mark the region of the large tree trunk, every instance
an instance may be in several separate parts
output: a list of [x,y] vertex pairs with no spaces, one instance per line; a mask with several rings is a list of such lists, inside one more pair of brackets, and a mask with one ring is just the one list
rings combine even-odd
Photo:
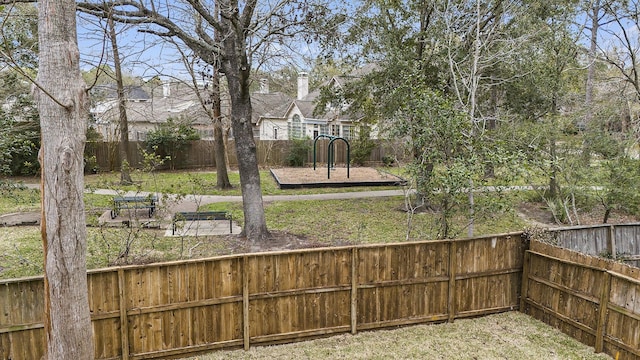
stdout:
[[109,35],[112,46],[113,57],[117,88],[119,119],[120,140],[119,145],[119,155],[121,179],[121,184],[132,184],[132,179],[130,173],[130,163],[128,157],[129,140],[128,121],[126,109],[126,101],[118,46],[114,22],[112,18],[108,18]]
[[232,21],[224,18],[223,23],[227,31],[223,34],[224,58],[221,65],[227,79],[231,102],[231,120],[237,155],[243,201],[244,221],[244,234],[253,244],[267,239],[269,235],[265,219],[257,157],[257,148],[253,136],[253,127],[251,121],[252,110],[250,97],[249,80],[250,69],[246,52],[245,35],[243,29],[235,29]]
[[86,87],[80,74],[76,27],[76,5],[74,0],[42,0],[38,2],[39,18],[38,28],[39,36],[39,70],[36,82],[42,87],[34,92],[40,115],[42,138],[40,154],[41,167],[42,237],[44,249],[45,285],[44,326],[47,345],[45,358],[59,360],[70,359],[77,360],[94,358],[94,353],[88,299],[86,265],[86,227],[83,198],[83,157],[87,118]]

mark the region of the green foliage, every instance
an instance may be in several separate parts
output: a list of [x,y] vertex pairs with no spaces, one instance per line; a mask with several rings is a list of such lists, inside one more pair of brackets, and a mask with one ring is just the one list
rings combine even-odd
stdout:
[[38,59],[37,8],[32,4],[24,4],[16,3],[8,6],[0,8],[0,17],[2,20],[2,30],[0,33],[0,63],[3,63],[3,72],[4,66],[9,65],[14,71],[18,68],[22,71],[30,75],[35,75]]
[[617,210],[621,210],[627,213],[634,214],[640,213],[640,161],[625,156],[621,156],[614,159],[606,161],[602,164],[603,171],[601,180],[602,182],[596,193],[602,204],[604,206],[603,223],[607,222],[612,211]]
[[299,167],[304,166],[307,160],[309,152],[312,148],[308,139],[290,139],[291,146],[290,144],[289,152],[285,160],[288,166]]
[[3,66],[3,70],[0,75],[0,102],[2,106],[0,112],[0,174],[13,175],[29,175],[36,174],[39,170],[37,155],[40,142],[39,116],[34,102],[30,94],[30,83],[25,79],[24,74],[35,77],[38,59],[37,16],[37,11],[32,4],[16,4],[0,9],[0,16],[3,20],[2,32],[0,32],[0,62]]
[[[103,85],[107,84],[113,84],[116,77],[114,69],[107,64],[101,64],[100,66],[94,67],[87,71],[82,71],[82,76],[84,80],[87,84]],[[124,73],[123,76],[123,82],[125,86],[134,85],[139,85],[142,81],[141,79],[129,74]]]
[[151,151],[163,158],[169,159],[170,168],[174,169],[175,163],[182,160],[179,156],[184,148],[188,145],[190,141],[197,140],[200,138],[197,130],[192,127],[189,121],[183,120],[182,121],[168,117],[167,122],[157,125],[156,129],[148,133],[146,142],[147,151]]
[[0,153],[3,155],[0,158],[0,173],[7,175],[31,175],[35,174],[39,171],[38,154],[38,150],[40,146],[40,129],[37,111],[30,96],[25,94],[20,96],[18,93],[14,103],[10,104],[8,111],[4,109],[0,109]]
[[351,159],[352,163],[358,165],[363,166],[370,157],[373,150],[376,146],[376,144],[370,137],[370,127],[366,126],[360,126],[359,129],[358,135],[355,140],[350,141]]

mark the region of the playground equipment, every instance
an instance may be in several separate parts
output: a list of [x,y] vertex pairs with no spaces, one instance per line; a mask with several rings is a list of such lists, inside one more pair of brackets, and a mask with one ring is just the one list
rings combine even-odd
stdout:
[[350,164],[350,144],[345,138],[341,137],[323,134],[319,134],[314,140],[313,165],[314,170],[316,170],[316,144],[319,138],[326,138],[330,139],[328,149],[327,163],[328,179],[330,179],[330,174],[331,168],[335,168],[335,146],[334,142],[337,140],[343,140],[347,147],[347,178],[349,178]]

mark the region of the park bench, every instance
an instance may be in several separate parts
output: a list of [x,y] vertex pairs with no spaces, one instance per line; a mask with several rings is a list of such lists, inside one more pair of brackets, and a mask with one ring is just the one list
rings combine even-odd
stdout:
[[156,195],[149,195],[145,196],[120,196],[114,197],[113,202],[113,208],[111,211],[111,218],[113,219],[117,217],[122,209],[148,209],[149,218],[151,218],[156,209],[158,199]]
[[232,233],[233,224],[232,219],[232,215],[225,211],[197,211],[195,212],[178,212],[174,214],[172,224],[172,235],[175,235],[177,228],[177,223],[180,221],[191,221],[214,220],[229,220],[229,225],[230,233]]

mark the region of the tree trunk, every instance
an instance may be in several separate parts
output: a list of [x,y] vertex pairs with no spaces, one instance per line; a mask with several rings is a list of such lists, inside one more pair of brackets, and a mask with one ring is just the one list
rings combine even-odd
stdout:
[[237,156],[243,202],[244,220],[244,234],[253,244],[266,240],[269,235],[265,219],[257,157],[257,148],[253,136],[253,127],[251,121],[252,110],[250,97],[249,80],[250,69],[246,52],[245,35],[244,31],[235,29],[232,20],[224,19],[223,24],[227,31],[223,36],[224,53],[226,55],[221,64],[222,69],[226,75],[231,101],[231,120]]
[[45,297],[43,322],[47,344],[45,358],[58,360],[71,359],[75,360],[94,359],[94,354],[87,288],[86,261],[86,224],[83,199],[84,184],[83,179],[83,158],[87,117],[87,98],[86,87],[80,73],[76,28],[76,3],[71,0],[43,0],[38,2],[39,18],[38,26],[40,55],[37,82],[41,87],[34,91],[40,115],[42,139],[40,154],[41,170],[42,236],[44,252],[44,275]]
[[[589,62],[585,90],[585,112],[584,125],[585,129],[589,131],[593,129],[592,118],[593,120],[593,98],[596,69],[597,41],[599,28],[599,17],[601,8],[600,4],[600,0],[595,0],[591,6],[587,11],[587,14],[591,21],[590,45],[588,53],[588,60]],[[591,156],[590,144],[585,140],[583,144],[582,157],[585,164],[589,164]]]
[[129,140],[128,121],[126,109],[126,101],[118,47],[114,23],[113,19],[109,17],[108,21],[109,35],[112,46],[113,57],[117,88],[118,105],[119,115],[119,128],[120,132],[119,153],[121,180],[121,184],[132,184],[132,179],[130,173],[130,163],[128,157]]
[[220,82],[218,71],[220,69],[214,69],[214,72],[212,80],[212,95],[214,139],[214,153],[216,166],[217,184],[217,188],[222,189],[228,189],[232,188],[228,175],[226,156],[226,149],[222,127],[221,107]]

